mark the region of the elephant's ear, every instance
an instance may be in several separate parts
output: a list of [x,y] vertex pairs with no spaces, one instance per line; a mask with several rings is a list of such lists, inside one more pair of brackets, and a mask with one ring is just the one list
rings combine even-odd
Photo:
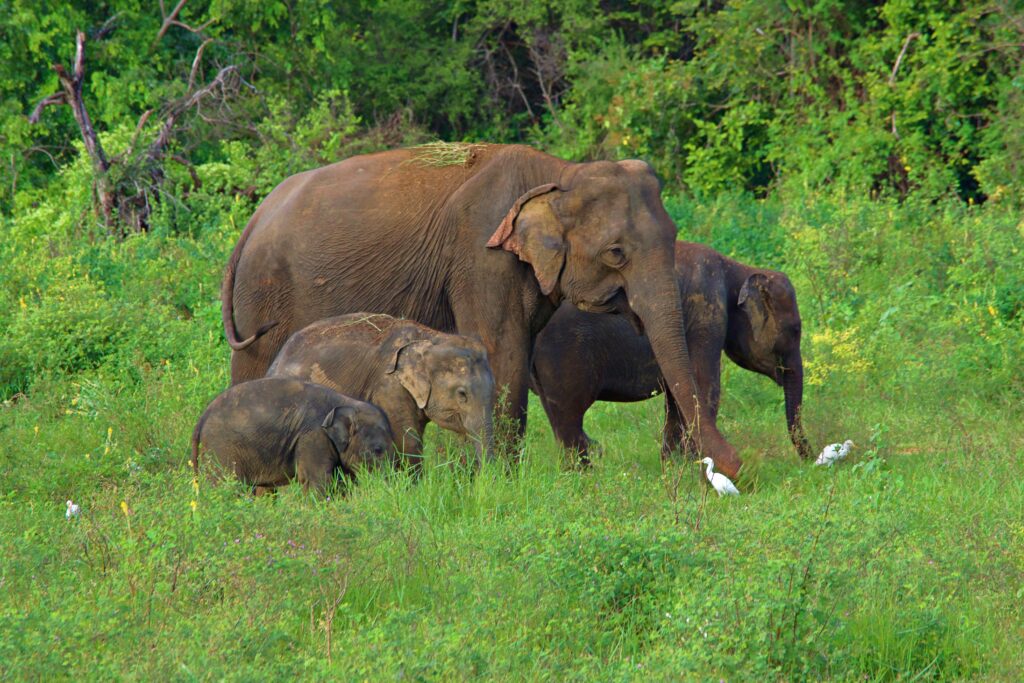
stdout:
[[767,275],[763,273],[754,273],[746,279],[740,289],[737,302],[742,311],[747,315],[755,335],[761,332],[772,316],[771,307],[771,284]]
[[345,453],[349,446],[354,424],[352,417],[353,409],[342,406],[336,406],[328,412],[321,426],[334,445],[339,455]]
[[564,228],[550,205],[550,197],[541,197],[550,193],[563,191],[556,184],[550,183],[533,188],[518,198],[485,246],[492,248],[500,248],[515,254],[520,260],[531,263],[543,294],[548,295],[554,290],[563,266],[565,255]]
[[410,394],[414,399],[418,408],[422,410],[426,407],[431,392],[430,373],[425,360],[426,350],[433,344],[428,340],[417,340],[399,345],[396,349],[387,374],[395,374],[399,382]]

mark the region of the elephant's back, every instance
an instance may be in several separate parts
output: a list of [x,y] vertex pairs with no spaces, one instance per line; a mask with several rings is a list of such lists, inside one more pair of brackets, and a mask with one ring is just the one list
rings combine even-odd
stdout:
[[349,314],[313,322],[292,335],[277,354],[267,376],[296,378],[321,385],[337,392],[345,398],[365,396],[379,371],[381,351],[393,318],[380,314]]
[[[355,157],[288,178],[265,199],[252,220],[256,222],[239,260],[235,298],[238,303],[240,334],[249,334],[266,321],[286,318],[289,330],[296,330],[315,320],[349,312],[369,310],[422,321],[440,329],[452,328],[455,320],[443,293],[448,276],[447,262],[459,253],[455,246],[457,228],[447,207],[450,196],[475,172],[478,164],[429,165],[417,159],[415,148]],[[494,153],[488,146],[482,156]]]
[[728,293],[729,283],[728,270],[730,260],[715,250],[703,244],[678,241],[676,245],[676,271],[688,336],[697,333],[699,340],[709,336],[716,338],[723,334],[729,308]]
[[[463,145],[467,150],[464,157],[454,154],[439,160],[430,146],[404,148],[351,157],[322,167],[298,173],[282,181],[264,200],[258,210],[264,214],[260,219],[262,224],[271,225],[284,214],[297,230],[315,223],[322,227],[344,228],[344,222],[326,220],[331,214],[354,212],[360,213],[362,224],[377,224],[383,219],[399,220],[419,206],[433,204],[435,199],[445,199],[506,145]],[[455,149],[461,146],[453,144],[446,146]]]

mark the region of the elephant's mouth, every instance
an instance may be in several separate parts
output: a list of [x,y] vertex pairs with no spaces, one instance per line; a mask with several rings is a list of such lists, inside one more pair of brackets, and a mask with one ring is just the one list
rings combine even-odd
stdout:
[[581,300],[573,303],[581,311],[592,313],[612,314],[622,312],[628,308],[628,303],[624,292],[620,287],[602,298],[594,301]]
[[624,315],[634,328],[638,335],[644,335],[644,327],[642,321],[629,305],[627,297],[624,290],[620,288],[612,292],[609,296],[598,302],[592,302],[582,301],[574,304],[579,310],[590,313]]

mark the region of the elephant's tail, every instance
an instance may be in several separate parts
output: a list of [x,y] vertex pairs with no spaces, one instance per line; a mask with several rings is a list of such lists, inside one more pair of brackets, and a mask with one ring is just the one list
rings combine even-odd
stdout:
[[222,319],[226,337],[230,347],[236,351],[245,349],[268,331],[277,325],[277,320],[262,325],[253,335],[245,339],[240,339],[233,319],[233,296],[236,270],[245,244],[256,222],[254,217],[247,225],[243,231],[229,260],[222,283],[221,295],[222,307]]

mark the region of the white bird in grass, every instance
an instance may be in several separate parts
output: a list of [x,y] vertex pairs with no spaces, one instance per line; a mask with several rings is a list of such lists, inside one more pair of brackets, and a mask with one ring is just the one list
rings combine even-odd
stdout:
[[836,461],[843,459],[849,454],[851,448],[854,444],[852,440],[845,440],[842,444],[836,443],[826,446],[815,461],[815,465],[831,465]]
[[73,503],[70,499],[66,501],[66,519],[70,520],[74,517],[78,517],[80,514],[80,506]]
[[705,457],[700,461],[707,466],[705,474],[708,480],[719,496],[726,495],[739,495],[739,491],[728,477],[721,473],[713,472],[714,462],[710,457]]

